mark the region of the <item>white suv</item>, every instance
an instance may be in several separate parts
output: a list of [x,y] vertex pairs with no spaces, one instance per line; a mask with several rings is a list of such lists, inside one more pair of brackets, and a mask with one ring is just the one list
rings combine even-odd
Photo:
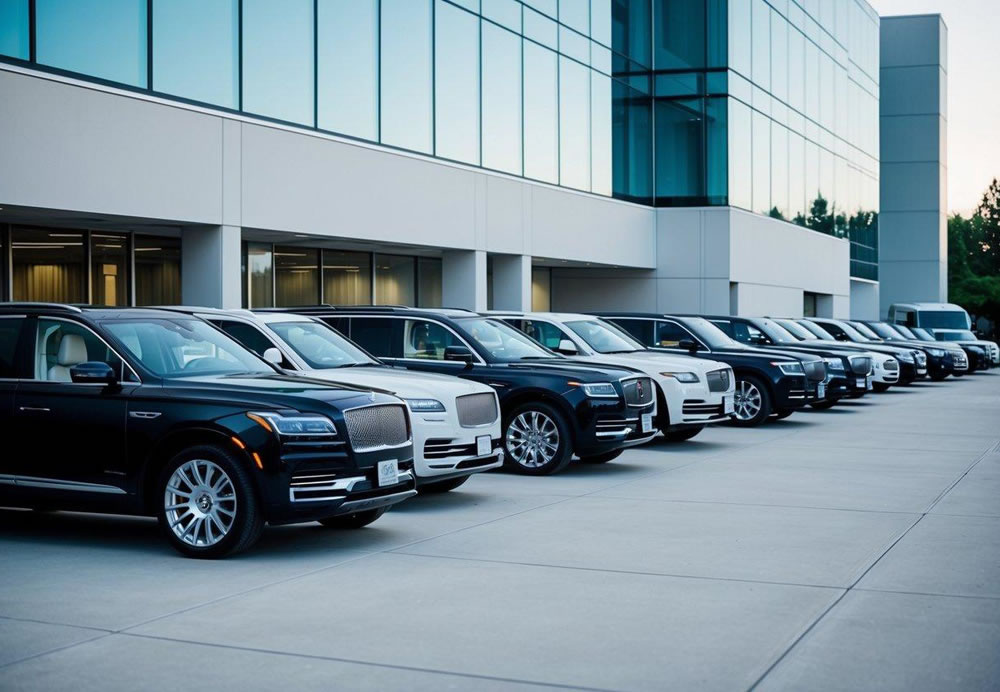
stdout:
[[731,420],[734,410],[735,377],[729,365],[708,359],[679,355],[672,355],[649,350],[627,333],[607,321],[586,314],[538,312],[523,313],[494,311],[490,315],[511,324],[548,348],[571,358],[601,365],[626,366],[642,371],[653,379],[663,398],[659,400],[656,425],[670,442],[691,439],[708,424]]
[[309,377],[393,394],[406,402],[411,412],[415,472],[418,489],[424,492],[444,492],[459,487],[472,474],[502,466],[503,458],[499,401],[493,389],[485,385],[451,376],[397,369],[383,364],[319,319],[286,313],[254,313],[244,310],[222,310],[207,308],[170,308],[183,311],[208,321],[265,359],[286,370],[299,372]]

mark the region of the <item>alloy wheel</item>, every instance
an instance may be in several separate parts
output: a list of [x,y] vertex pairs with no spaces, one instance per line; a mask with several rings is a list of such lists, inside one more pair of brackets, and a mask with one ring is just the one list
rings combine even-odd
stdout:
[[554,421],[544,413],[532,409],[521,413],[511,421],[506,434],[506,446],[509,453],[516,463],[527,468],[537,468],[547,465],[555,458],[560,442],[558,429]]
[[735,394],[735,412],[739,420],[747,421],[752,419],[758,415],[761,409],[762,397],[758,388],[752,383],[742,379],[738,384]]
[[179,466],[169,478],[164,494],[164,509],[169,528],[180,541],[195,547],[209,547],[217,544],[228,535],[236,519],[237,499],[234,485],[228,474],[215,462],[202,459],[193,459]]

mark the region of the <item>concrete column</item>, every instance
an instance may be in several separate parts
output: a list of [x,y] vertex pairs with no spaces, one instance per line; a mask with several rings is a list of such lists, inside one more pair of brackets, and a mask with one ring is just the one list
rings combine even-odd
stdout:
[[241,228],[237,226],[223,226],[205,227],[186,227],[182,232],[182,300],[187,305],[233,309],[242,307],[241,266]]
[[475,250],[452,250],[443,252],[442,259],[442,303],[444,307],[461,308],[476,311],[485,311],[487,307],[487,257],[485,251]]
[[532,264],[530,255],[517,255],[497,254],[492,256],[493,262],[493,309],[500,310],[530,311],[532,307]]

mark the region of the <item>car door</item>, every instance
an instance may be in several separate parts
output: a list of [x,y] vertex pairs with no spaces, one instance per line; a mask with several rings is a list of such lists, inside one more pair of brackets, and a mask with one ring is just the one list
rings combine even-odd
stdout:
[[[18,383],[18,347],[26,317],[22,315],[2,315],[0,319],[0,436],[7,441],[18,439],[13,417],[15,394]],[[15,473],[15,466],[19,455],[10,453],[0,454],[0,485],[12,484]]]
[[[55,317],[39,317],[26,322],[30,337],[31,373],[19,383],[15,395],[13,420],[19,437],[30,442],[33,453],[22,457],[17,463],[18,485],[53,490],[123,493],[126,486],[126,436],[128,395],[137,386],[137,378],[108,344],[88,327],[76,321]],[[111,366],[123,381],[120,386],[73,383],[69,370],[80,362],[104,362]]]
[[679,323],[672,320],[662,319],[657,319],[654,326],[653,347],[659,349],[684,354],[690,353],[679,345],[683,341],[691,341],[699,345],[699,350],[705,352],[709,350],[696,336]]

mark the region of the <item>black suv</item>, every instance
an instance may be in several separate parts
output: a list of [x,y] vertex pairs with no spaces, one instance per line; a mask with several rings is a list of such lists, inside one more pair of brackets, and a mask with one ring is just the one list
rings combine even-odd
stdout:
[[704,316],[736,341],[753,346],[771,349],[775,348],[820,356],[826,361],[828,374],[824,383],[825,397],[811,403],[812,407],[820,409],[828,408],[844,397],[857,398],[863,396],[873,385],[871,380],[872,368],[872,357],[848,349],[831,346],[815,345],[800,340],[771,318],[724,316]]
[[865,321],[852,321],[851,324],[866,337],[896,346],[921,348],[927,355],[928,376],[935,381],[941,381],[949,375],[962,374],[968,369],[968,360],[966,354],[960,347],[938,342],[928,342],[906,336],[899,327],[906,330],[905,326],[867,320]]
[[927,376],[927,353],[920,348],[897,346],[873,341],[866,337],[847,321],[829,318],[812,317],[799,322],[809,330],[811,324],[817,326],[838,341],[861,346],[865,349],[884,353],[894,357],[900,362],[900,375],[899,382],[904,385]]
[[167,540],[180,552],[191,557],[218,557],[249,548],[265,525],[314,521],[333,528],[356,528],[374,521],[390,506],[415,494],[410,427],[406,406],[393,396],[285,375],[207,323],[192,317],[148,309],[79,308],[65,305],[0,303],[0,431],[11,446],[0,458],[0,505],[157,516]]
[[702,355],[732,366],[736,379],[736,417],[733,424],[744,426],[756,426],[766,421],[773,414],[782,419],[807,404],[822,399],[818,391],[827,374],[826,363],[820,358],[798,352],[753,348],[735,341],[705,318],[643,313],[597,313],[626,330],[642,343],[655,350]]
[[504,322],[462,310],[380,307],[294,308],[290,310],[320,318],[384,362],[410,369],[450,374],[491,385],[498,394],[503,415],[502,430],[508,466],[521,473],[539,475],[553,473],[567,466],[574,453],[585,461],[602,463],[618,457],[625,448],[654,438],[655,388],[649,377],[628,368],[584,366],[551,351]]

